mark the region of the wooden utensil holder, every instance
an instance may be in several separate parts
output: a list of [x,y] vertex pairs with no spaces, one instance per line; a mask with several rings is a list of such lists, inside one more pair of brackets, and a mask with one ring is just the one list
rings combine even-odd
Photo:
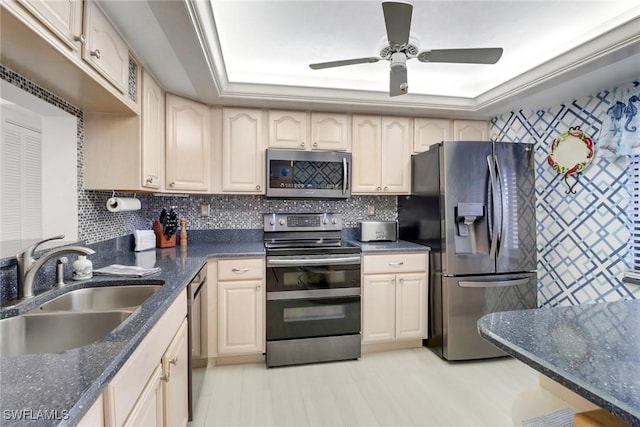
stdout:
[[156,237],[156,248],[167,248],[176,246],[176,236],[175,232],[168,240],[163,232],[163,227],[161,223],[157,220],[155,220],[152,227]]

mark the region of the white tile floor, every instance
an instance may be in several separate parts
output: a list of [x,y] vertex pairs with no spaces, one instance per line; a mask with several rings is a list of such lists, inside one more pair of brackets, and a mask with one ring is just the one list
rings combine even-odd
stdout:
[[519,394],[538,385],[538,373],[515,359],[505,358],[479,361],[450,363],[442,360],[425,348],[364,354],[360,360],[267,369],[263,364],[251,364],[203,368],[194,373],[195,381],[204,381],[197,399],[195,416],[191,426],[461,426],[512,426],[512,408]]

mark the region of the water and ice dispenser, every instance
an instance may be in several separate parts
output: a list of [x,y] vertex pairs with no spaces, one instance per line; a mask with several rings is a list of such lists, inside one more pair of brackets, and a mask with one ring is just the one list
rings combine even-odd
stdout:
[[479,221],[485,214],[485,206],[481,203],[475,203],[459,202],[454,208],[456,230],[455,231],[455,253],[464,254],[464,253],[475,254],[477,251],[476,232],[476,228]]

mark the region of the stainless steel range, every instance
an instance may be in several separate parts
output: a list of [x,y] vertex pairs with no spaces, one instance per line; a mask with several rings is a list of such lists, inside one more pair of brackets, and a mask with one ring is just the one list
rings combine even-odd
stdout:
[[266,363],[267,367],[360,358],[361,353],[361,310],[360,306],[361,284],[361,260],[359,247],[350,245],[342,240],[342,219],[340,214],[264,214],[264,240],[267,254],[266,290]]

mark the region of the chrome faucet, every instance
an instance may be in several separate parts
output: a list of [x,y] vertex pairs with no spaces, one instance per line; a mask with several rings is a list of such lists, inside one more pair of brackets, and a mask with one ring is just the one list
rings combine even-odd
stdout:
[[52,240],[63,239],[65,235],[59,235],[39,241],[33,245],[28,247],[16,255],[18,274],[17,278],[18,290],[18,299],[27,299],[33,297],[33,284],[36,273],[48,260],[60,254],[69,252],[84,255],[90,255],[96,252],[89,248],[74,245],[62,246],[54,248],[44,254],[37,259],[33,259],[33,254],[41,244]]

